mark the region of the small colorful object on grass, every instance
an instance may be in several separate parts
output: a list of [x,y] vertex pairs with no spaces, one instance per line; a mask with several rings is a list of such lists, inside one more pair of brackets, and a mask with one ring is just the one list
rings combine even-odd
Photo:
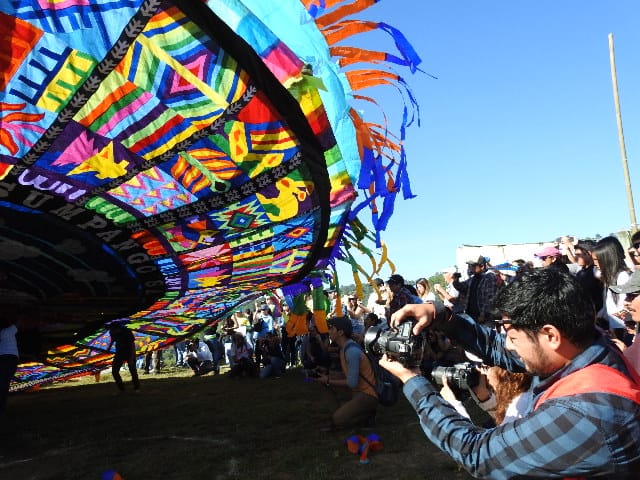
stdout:
[[117,472],[113,470],[108,470],[104,472],[103,471],[101,478],[101,480],[124,480],[124,478]]
[[380,451],[383,447],[380,437],[375,432],[367,436],[353,435],[344,440],[349,452],[356,454],[360,456],[359,460],[361,464],[368,464],[369,460],[368,456],[369,452]]

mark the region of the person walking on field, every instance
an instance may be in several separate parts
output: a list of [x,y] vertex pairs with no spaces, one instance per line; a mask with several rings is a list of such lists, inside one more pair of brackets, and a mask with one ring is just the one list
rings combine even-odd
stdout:
[[138,391],[140,387],[136,366],[136,359],[135,338],[132,332],[123,324],[118,322],[113,322],[109,328],[111,339],[108,349],[109,351],[115,342],[115,354],[112,363],[112,374],[117,386],[120,391],[125,391],[124,384],[120,374],[120,369],[125,362],[127,363],[132,379],[134,390]]

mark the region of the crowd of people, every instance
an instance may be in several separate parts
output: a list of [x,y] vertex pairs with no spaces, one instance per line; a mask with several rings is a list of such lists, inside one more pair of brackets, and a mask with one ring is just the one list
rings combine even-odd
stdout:
[[[387,354],[378,361],[404,384],[405,395],[418,414],[425,435],[475,476],[491,478],[534,477],[633,478],[640,469],[640,342],[636,336],[640,319],[640,232],[631,237],[631,248],[625,249],[616,237],[577,241],[564,237],[560,243],[535,251],[535,262],[515,259],[507,264],[493,265],[483,254],[468,260],[466,273],[450,266],[441,271],[445,283],[432,285],[426,277],[410,283],[400,274],[374,279],[374,290],[366,299],[332,290],[325,291],[328,332],[320,332],[311,307],[307,313],[306,332],[294,335],[286,332],[291,307],[274,293],[258,298],[252,308],[238,310],[199,337],[174,345],[176,365],[191,369],[194,376],[219,373],[223,363],[228,365],[228,378],[280,378],[291,367],[301,368],[307,378],[349,395],[330,415],[329,429],[373,425],[378,409],[375,372],[377,366],[366,353],[368,333],[398,328],[403,322],[413,321],[412,334],[424,338],[424,347],[419,364],[410,367]],[[127,363],[135,390],[140,389],[132,334],[123,324],[113,323],[110,331],[115,350],[112,372],[118,389],[125,390],[119,370]],[[473,383],[462,382],[471,399],[490,415],[491,421],[478,426],[461,400],[455,372],[467,373],[470,364],[478,372]],[[10,345],[0,350],[0,368],[3,378],[15,371],[18,351]],[[144,363],[146,371],[160,369],[161,355],[148,354]],[[15,327],[7,323],[1,330],[4,343],[15,334]],[[453,376],[434,374],[450,367]]]

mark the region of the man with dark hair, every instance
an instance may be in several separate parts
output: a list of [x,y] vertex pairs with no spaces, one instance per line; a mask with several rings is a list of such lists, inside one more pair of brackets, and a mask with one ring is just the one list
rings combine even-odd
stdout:
[[345,378],[335,378],[329,374],[318,377],[317,381],[322,383],[329,387],[334,386],[350,388],[352,394],[350,400],[339,407],[332,415],[331,429],[348,427],[352,425],[365,424],[374,419],[378,402],[378,398],[374,388],[375,378],[372,365],[358,344],[351,339],[352,324],[349,318],[345,316],[329,318],[327,322],[329,327],[329,337],[340,349],[339,355],[343,373]]
[[588,240],[583,240],[574,247],[573,255],[575,263],[581,268],[575,273],[575,277],[585,290],[594,303],[596,312],[602,309],[604,301],[604,288],[602,282],[595,276],[595,266],[591,254],[591,252],[595,246],[595,242]]
[[389,316],[406,304],[419,303],[422,301],[417,296],[417,292],[412,292],[406,284],[404,278],[398,274],[391,275],[387,281],[387,285],[390,293],[388,314]]
[[465,308],[465,312],[476,321],[480,323],[484,323],[490,315],[493,300],[498,290],[497,278],[493,272],[487,269],[487,261],[485,257],[481,255],[476,259],[473,259],[466,262],[469,269],[469,277],[465,282],[460,282],[459,279],[454,280],[453,285],[457,291],[464,295],[466,299]]
[[410,370],[385,355],[379,363],[404,382],[404,393],[418,414],[422,428],[428,438],[476,477],[497,479],[518,478],[560,478],[564,477],[632,479],[637,477],[640,467],[640,378],[623,357],[595,328],[595,311],[592,303],[573,276],[552,269],[539,269],[517,279],[497,295],[494,308],[507,335],[502,335],[495,330],[478,324],[466,315],[445,316],[439,313],[440,308],[432,304],[408,305],[393,315],[392,326],[412,316],[418,320],[413,330],[416,334],[428,325],[441,329],[489,365],[496,365],[514,372],[526,371],[534,375],[532,384],[533,410],[519,420],[491,429],[480,428],[458,414],[418,372]]

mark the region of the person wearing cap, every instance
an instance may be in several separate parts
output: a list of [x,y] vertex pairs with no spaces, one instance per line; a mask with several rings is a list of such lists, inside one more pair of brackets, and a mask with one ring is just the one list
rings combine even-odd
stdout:
[[501,290],[495,300],[494,309],[506,333],[501,335],[492,327],[479,325],[467,315],[448,315],[433,304],[407,305],[391,318],[391,327],[414,318],[418,320],[412,332],[418,334],[427,327],[442,330],[466,350],[479,357],[489,366],[496,365],[513,372],[528,372],[534,376],[532,383],[533,408],[518,420],[493,428],[481,428],[457,413],[432,384],[417,372],[384,355],[379,363],[404,383],[404,394],[417,413],[421,427],[428,438],[475,477],[496,479],[523,478],[605,478],[621,480],[637,479],[640,471],[640,377],[624,358],[596,328],[593,303],[574,277],[553,269],[537,269],[518,278]]
[[632,265],[633,265],[634,269],[640,269],[640,230],[633,233],[630,239],[630,247],[627,251],[630,260]]
[[566,273],[569,273],[569,269],[567,265],[563,262],[561,258],[562,254],[560,250],[556,247],[552,246],[548,246],[536,252],[534,256],[541,260],[543,268],[548,268],[557,269]]
[[490,318],[490,313],[493,301],[498,289],[498,283],[495,274],[487,268],[487,260],[482,254],[476,259],[472,259],[466,262],[469,268],[470,277],[462,283],[458,280],[454,281],[453,285],[461,294],[465,295],[466,300],[464,305],[466,313],[479,323],[483,323]]
[[447,286],[443,288],[440,284],[434,284],[434,292],[440,297],[446,307],[451,310],[454,308],[454,304],[458,302],[460,293],[453,284],[454,280],[461,278],[456,266],[450,266],[441,271]]
[[635,334],[632,345],[628,346],[620,340],[614,339],[614,343],[623,351],[623,353],[637,372],[640,372],[640,341],[638,338],[638,334],[640,322],[640,270],[636,270],[625,284],[621,286],[612,286],[611,289],[616,293],[624,296],[624,304],[627,315],[630,320],[635,323]]
[[332,342],[339,347],[339,356],[342,369],[345,378],[336,378],[331,373],[319,376],[316,380],[329,387],[345,387],[351,390],[351,399],[342,405],[332,414],[331,425],[328,429],[340,429],[351,426],[368,424],[375,418],[378,402],[377,395],[373,387],[376,382],[372,366],[368,359],[358,344],[351,339],[352,327],[350,319],[344,315],[337,317],[330,317],[327,322],[329,327],[329,336]]

